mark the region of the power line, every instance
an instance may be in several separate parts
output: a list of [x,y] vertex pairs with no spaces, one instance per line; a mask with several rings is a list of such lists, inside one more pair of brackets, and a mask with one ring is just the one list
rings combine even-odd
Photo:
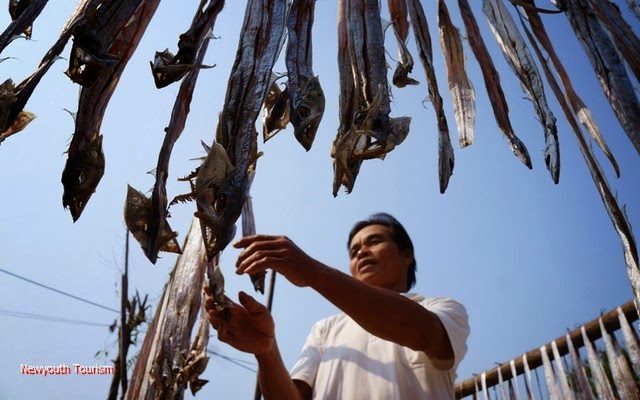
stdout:
[[257,372],[257,370],[249,367],[248,366],[243,364],[244,363],[249,363],[249,362],[245,360],[241,360],[226,356],[225,356],[210,349],[207,349],[207,352],[211,354],[215,355],[221,358],[238,366],[248,370],[255,373]]
[[0,309],[0,316],[5,316],[19,318],[38,320],[61,323],[65,323],[91,326],[110,327],[110,325],[108,324],[92,322],[74,319],[59,317],[16,311]]
[[119,314],[120,311],[94,302],[71,294],[63,291],[43,284],[13,273],[2,268],[0,268],[0,272],[7,274],[22,280],[44,288],[65,296],[69,297],[74,299],[100,308],[115,312]]

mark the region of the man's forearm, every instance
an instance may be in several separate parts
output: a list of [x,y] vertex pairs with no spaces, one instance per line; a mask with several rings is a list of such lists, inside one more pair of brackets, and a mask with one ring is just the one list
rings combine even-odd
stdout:
[[310,286],[348,315],[367,331],[381,338],[418,350],[424,351],[431,356],[438,358],[448,358],[453,355],[448,351],[443,352],[443,348],[450,349],[449,339],[443,326],[437,316],[415,302],[391,290],[376,287],[362,282],[337,270],[319,263],[316,276]]
[[302,399],[296,386],[290,376],[285,366],[276,342],[272,349],[262,354],[256,354],[256,359],[258,362],[259,369],[258,373],[259,381],[262,393],[265,400],[275,399],[279,400],[284,399]]

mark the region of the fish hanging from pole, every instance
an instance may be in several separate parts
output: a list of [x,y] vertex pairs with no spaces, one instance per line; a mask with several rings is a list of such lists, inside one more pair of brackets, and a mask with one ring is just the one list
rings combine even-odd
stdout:
[[468,41],[470,46],[481,69],[486,89],[496,122],[507,140],[513,153],[530,169],[532,168],[531,160],[527,149],[523,142],[517,137],[514,131],[509,118],[509,107],[500,83],[500,76],[487,49],[474,16],[467,0],[458,0],[458,4],[465,27]]
[[99,130],[110,99],[117,86],[122,73],[133,54],[158,6],[160,0],[144,0],[126,1],[122,0],[101,4],[93,14],[86,14],[73,31],[74,41],[69,62],[69,68],[66,73],[73,81],[83,86],[80,92],[77,116],[75,122],[75,129],[68,151],[68,156],[61,178],[64,187],[63,206],[69,209],[74,222],[78,220],[104,174],[105,162],[102,146],[103,137]]
[[441,46],[443,51],[453,108],[458,131],[459,145],[463,148],[474,143],[474,131],[476,118],[475,99],[475,92],[466,70],[466,62],[462,44],[462,40],[458,28],[453,25],[448,9],[444,0],[438,0],[437,4],[439,35]]
[[[252,197],[248,194],[244,203],[241,216],[242,218],[242,232],[243,236],[256,235],[255,219],[253,211],[252,201]],[[264,294],[265,281],[266,271],[262,271],[262,272],[255,274],[250,275],[250,278],[254,287],[254,290],[263,294]]]
[[[202,306],[204,277],[207,261],[198,221],[194,217],[185,240],[183,254],[179,256],[161,297],[154,317],[145,336],[140,354],[137,359],[126,396],[127,400],[138,400],[143,399],[154,400],[159,398],[174,399],[182,399],[188,384],[195,393],[205,382],[198,377],[204,370],[208,361],[206,350],[208,338],[208,319],[203,315]],[[199,316],[201,324],[195,339],[191,343],[191,338],[194,325]]]
[[566,334],[565,338],[566,338],[567,345],[572,360],[574,373],[575,373],[578,384],[580,391],[577,395],[579,399],[584,400],[592,400],[594,399],[590,384],[587,378],[583,364],[578,352],[576,350],[569,334]]
[[557,383],[554,370],[550,361],[547,351],[546,346],[540,346],[540,351],[542,358],[542,362],[544,367],[545,377],[546,384],[549,397],[550,400],[562,400],[562,398]]
[[614,382],[618,392],[625,400],[637,400],[640,396],[638,392],[637,386],[634,381],[623,354],[614,345],[612,336],[606,331],[602,318],[599,318],[599,324],[602,337],[605,344],[605,349]]
[[595,12],[587,0],[555,0],[559,7],[564,10],[573,30],[589,59],[607,98],[615,114],[637,152],[640,154],[640,105],[633,86],[622,61],[618,55],[610,39],[595,16]]
[[501,0],[483,0],[482,10],[499,45],[509,65],[520,81],[523,89],[530,99],[543,128],[545,140],[544,158],[546,166],[550,173],[553,181],[556,185],[559,181],[560,167],[560,153],[557,132],[556,119],[548,105],[544,90],[542,81],[534,60],[517,28],[516,24]]
[[32,31],[32,25],[47,4],[49,0],[9,0],[9,11],[12,21],[0,36],[0,54],[5,49],[8,44],[22,33],[26,39],[31,39]]
[[587,335],[585,327],[581,326],[581,332],[585,349],[587,353],[589,367],[592,375],[598,399],[613,399],[613,392],[609,380],[608,380],[601,362],[594,349],[593,345]]
[[406,0],[388,0],[388,7],[391,19],[391,22],[398,47],[399,56],[396,68],[393,75],[392,82],[395,86],[402,88],[408,85],[418,85],[418,81],[408,76],[412,72],[414,64],[413,58],[407,47],[407,42],[409,30],[408,13]]
[[509,365],[510,363],[510,368],[512,376],[512,378],[510,382],[513,381],[514,390],[513,391],[515,395],[515,400],[520,400],[521,398],[519,385],[518,380],[518,375],[516,370],[515,361],[515,360],[511,359]]
[[217,16],[224,6],[224,0],[200,0],[200,4],[188,30],[179,36],[178,47],[178,52],[174,55],[167,49],[162,52],[156,52],[153,62],[150,63],[155,84],[157,88],[162,88],[183,78],[188,72],[205,68],[212,68],[215,66],[204,65],[202,59],[198,59],[201,51],[203,41],[212,35],[212,30]]
[[325,109],[325,97],[318,77],[313,74],[312,65],[312,30],[314,18],[315,0],[293,0],[290,7],[287,23],[287,46],[285,59],[286,63],[288,80],[287,89],[290,97],[289,102],[290,107],[289,118],[294,128],[294,135],[300,144],[309,152],[314,140]]
[[[545,28],[543,22],[538,13],[533,10],[535,4],[533,0],[520,0],[527,17],[527,20],[535,37],[542,47],[547,53],[548,57],[551,61],[564,88],[566,98],[572,109],[575,115],[604,153],[612,165],[617,176],[620,177],[620,171],[617,163],[607,144],[601,134],[600,129],[593,116],[590,110],[576,92],[570,79],[569,74],[564,67],[553,46],[552,41],[549,37]],[[534,42],[530,40],[531,44],[535,46]],[[524,23],[521,17],[521,22],[524,27]]]
[[560,382],[560,386],[562,390],[562,399],[566,400],[573,399],[574,397],[569,385],[566,372],[564,367],[562,363],[562,359],[558,350],[557,344],[554,339],[551,343],[552,347],[552,351],[556,368],[557,374]]
[[[138,204],[142,203],[147,205],[144,209],[140,209],[137,215],[130,211],[131,203],[128,195],[125,208],[125,221],[145,252],[148,259],[154,264],[157,260],[159,251],[166,251],[180,253],[180,248],[176,239],[177,233],[172,231],[167,221],[168,215],[168,202],[166,190],[166,182],[168,178],[170,157],[174,145],[184,130],[199,72],[198,68],[187,73],[179,88],[173,108],[169,124],[165,131],[165,137],[158,158],[155,174],[155,181],[151,199],[144,200],[140,196],[145,196],[136,190],[127,192],[138,196],[130,200],[138,199]],[[217,16],[224,6],[224,0],[215,0],[210,2],[202,1],[194,17],[192,25],[188,32],[180,36],[181,40],[190,42],[197,54],[193,62],[201,64],[204,59],[212,30]],[[190,32],[196,36],[187,38]]]
[[449,130],[442,99],[439,93],[433,62],[433,54],[429,29],[422,5],[419,0],[408,0],[408,6],[411,23],[413,27],[414,35],[420,58],[426,75],[429,97],[434,108],[436,114],[438,134],[438,156],[439,188],[441,195],[445,192],[453,172],[455,162],[454,153],[449,134]]
[[610,0],[590,0],[590,4],[595,12],[595,16],[608,33],[620,56],[626,62],[629,69],[633,73],[637,80],[640,80],[640,41],[633,29],[624,19],[617,5]]
[[638,342],[637,338],[624,313],[623,312],[621,307],[617,307],[617,311],[621,329],[627,352],[631,360],[633,368],[637,376],[640,376],[640,346]]
[[490,397],[489,392],[487,387],[486,378],[486,372],[482,372],[481,377],[481,383],[482,391],[484,396],[484,400],[490,400]]
[[24,110],[26,104],[41,80],[56,60],[60,59],[60,55],[77,26],[85,19],[85,15],[91,15],[104,0],[83,0],[76,8],[64,27],[59,37],[40,62],[38,69],[16,86],[10,78],[0,85],[0,143],[10,136],[23,130],[36,116],[32,113]]
[[501,371],[501,370],[498,366],[497,371],[498,369],[498,386],[501,400],[502,399],[507,399],[508,395],[505,387]]
[[530,367],[529,367],[526,355],[525,353],[522,358],[524,369],[524,374],[526,391],[528,396],[528,399],[533,400],[535,400],[535,398],[533,390],[533,385],[532,383]]

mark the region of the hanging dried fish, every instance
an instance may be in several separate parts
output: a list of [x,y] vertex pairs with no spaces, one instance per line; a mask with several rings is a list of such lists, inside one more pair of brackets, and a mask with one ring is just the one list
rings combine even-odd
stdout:
[[640,376],[640,346],[637,339],[636,335],[632,329],[621,307],[617,307],[617,311],[621,329],[627,352],[631,360],[633,368],[636,374],[636,376]]
[[395,86],[402,88],[408,85],[418,85],[418,81],[408,76],[412,72],[414,63],[412,56],[407,48],[406,44],[408,37],[409,28],[408,15],[406,0],[388,0],[388,6],[392,24],[398,47],[399,57],[396,68],[394,72],[392,81]]
[[553,340],[551,344],[552,346],[552,351],[553,355],[558,378],[560,382],[560,387],[562,390],[562,399],[569,400],[574,398],[568,383],[566,372],[562,363],[562,360],[555,340]]
[[[519,385],[517,377],[518,375],[516,370],[515,361],[516,360],[510,360],[510,371],[511,369],[512,378],[510,381],[510,388],[513,389],[510,393],[510,399],[520,400],[521,398]],[[511,382],[514,382],[513,387],[511,386]]]
[[32,32],[32,25],[44,8],[48,2],[48,0],[9,0],[9,11],[12,21],[2,34],[0,36],[0,54],[12,40],[20,34],[24,34],[26,38],[30,39]]
[[451,95],[458,130],[459,144],[462,148],[474,143],[474,132],[476,116],[475,107],[475,93],[471,82],[466,71],[466,63],[459,31],[452,23],[446,4],[444,0],[438,0],[438,21],[440,41],[444,56],[445,63],[448,73],[449,88]]
[[201,60],[197,60],[198,53],[205,38],[210,32],[217,16],[224,5],[224,1],[200,0],[198,10],[194,16],[192,23],[188,30],[179,36],[178,51],[175,56],[166,49],[162,52],[156,52],[154,60],[151,65],[154,81],[157,88],[162,88],[181,79],[190,71],[203,68],[213,68],[214,66],[203,65]]
[[556,120],[547,103],[541,78],[530,53],[511,16],[501,0],[484,0],[482,9],[509,65],[520,80],[523,88],[531,100],[544,130],[545,142],[545,163],[555,184],[559,183],[560,157],[557,133]]
[[290,120],[294,128],[294,134],[299,143],[308,151],[312,146],[318,127],[323,115],[325,106],[325,98],[318,77],[313,75],[312,64],[312,31],[314,16],[315,0],[292,0],[287,22],[287,34],[288,40],[286,54],[286,63],[288,74],[288,89],[290,97]]
[[599,399],[613,399],[613,392],[602,365],[597,355],[591,342],[588,337],[584,326],[581,327],[581,332],[585,348],[587,352],[589,368],[590,368],[596,390],[598,400]]
[[[124,210],[124,219],[127,227],[134,237],[139,243],[145,252],[151,247],[148,235],[148,228],[152,207],[152,203],[150,199],[142,193],[128,185],[128,190]],[[176,239],[178,235],[172,231],[166,220],[158,237],[155,246],[161,251],[176,253],[181,253],[180,247]]]
[[[256,233],[254,213],[253,212],[252,199],[250,195],[248,195],[243,206],[242,213],[242,235],[245,236],[255,235]],[[250,275],[251,280],[255,290],[263,294],[264,294],[265,281],[266,271],[262,271],[262,272],[255,274]]]
[[136,48],[159,3],[159,0],[137,0],[135,1],[120,1],[102,5],[89,20],[83,21],[82,28],[76,27],[74,34],[76,39],[74,44],[76,51],[72,48],[72,59],[80,57],[80,51],[87,42],[101,45],[96,47],[99,53],[118,60],[112,65],[87,64],[78,76],[82,82],[92,81],[94,72],[99,71],[92,86],[81,89],[75,129],[68,151],[68,157],[61,179],[64,187],[63,205],[70,210],[74,223],[79,218],[104,173],[104,158],[100,128],[106,108],[119,80],[121,74]]
[[568,74],[558,56],[548,35],[541,19],[537,13],[530,8],[534,5],[534,0],[521,0],[523,5],[526,5],[525,9],[528,21],[536,38],[540,44],[546,51],[554,66],[565,90],[566,97],[574,113],[585,128],[604,153],[611,163],[618,177],[620,176],[618,164],[601,134],[599,128],[590,111],[575,91]]
[[477,23],[467,0],[458,0],[458,4],[465,27],[469,44],[477,60],[482,72],[486,90],[493,110],[494,116],[499,127],[502,131],[509,144],[512,151],[528,168],[532,168],[530,157],[525,145],[515,134],[509,119],[509,110],[504,93],[501,87],[499,74],[495,67],[480,33]]
[[10,79],[4,82],[1,87],[0,102],[0,142],[9,136],[16,133],[25,128],[27,124],[35,118],[35,114],[23,110],[33,92],[42,78],[46,73],[54,62],[60,58],[59,54],[63,51],[65,46],[78,24],[82,21],[85,14],[93,12],[100,2],[95,0],[86,0],[79,4],[63,29],[61,35],[43,58],[37,70],[15,87]]
[[620,207],[601,169],[590,148],[587,144],[555,78],[550,70],[547,62],[528,29],[523,25],[525,32],[528,36],[542,66],[548,82],[576,137],[578,144],[606,210],[621,240],[628,274],[634,294],[636,305],[640,305],[640,269],[638,261],[638,252],[634,237],[623,207]]
[[532,400],[536,400],[533,391],[533,387],[530,368],[528,364],[526,353],[522,356],[522,360],[524,368],[524,372],[525,384],[527,392],[528,398]]
[[624,357],[615,344],[614,345],[615,338],[607,333],[603,323],[602,318],[599,318],[600,329],[605,346],[605,349],[611,372],[618,393],[626,400],[637,400],[640,398],[640,394]]
[[334,170],[333,197],[337,195],[339,187],[343,184],[349,194],[352,190],[362,162],[354,157],[356,143],[358,139],[354,123],[355,112],[357,106],[356,91],[352,69],[352,64],[348,46],[348,40],[347,14],[348,0],[338,0],[337,26],[338,40],[339,103],[339,125],[337,134],[333,144],[331,155],[334,159],[333,166]]
[[199,377],[205,370],[209,360],[207,349],[209,339],[210,323],[205,309],[202,306],[199,321],[199,327],[188,355],[184,361],[182,368],[177,375],[176,382],[178,386],[186,386],[188,382],[193,397],[208,381]]
[[498,372],[498,389],[500,394],[500,398],[505,400],[508,399],[508,396],[506,388],[505,388],[501,370],[500,368],[497,368]]
[[283,130],[290,121],[290,98],[288,88],[281,90],[277,83],[275,74],[273,74],[272,81],[263,106],[263,141],[265,142],[274,136],[280,131]]
[[640,80],[640,41],[632,28],[624,19],[617,5],[610,0],[601,0],[597,1],[591,0],[589,1],[595,12],[595,16],[604,28],[608,31],[615,46],[619,51],[620,54],[624,59],[637,80]]
[[198,377],[206,365],[206,342],[208,335],[202,325],[192,345],[190,344],[193,327],[202,307],[203,278],[206,266],[206,258],[198,225],[194,217],[184,244],[184,252],[178,259],[163,292],[155,315],[145,336],[140,354],[137,358],[129,387],[125,397],[131,400],[164,398],[169,399],[182,398],[187,382],[191,382],[192,390],[203,383]]
[[444,111],[442,99],[440,96],[433,64],[433,58],[431,40],[425,15],[419,0],[408,0],[409,13],[420,58],[426,74],[429,96],[432,104],[436,113],[438,129],[438,152],[439,182],[440,194],[445,192],[454,167],[454,154],[450,139],[448,125]]
[[586,0],[557,0],[561,7],[566,10],[565,14],[590,61],[606,96],[616,116],[638,153],[640,154],[640,104],[626,70],[611,41],[602,27],[595,17],[595,12]]
[[580,392],[576,394],[580,399],[587,400],[593,400],[593,394],[587,378],[586,373],[578,352],[576,350],[569,334],[566,334],[566,341],[572,361],[573,365],[574,372],[577,377],[578,385]]
[[195,197],[198,210],[196,216],[200,219],[207,255],[210,260],[227,246],[235,234],[235,223],[240,214],[251,184],[258,156],[255,123],[269,88],[271,72],[277,56],[279,45],[284,29],[286,10],[286,0],[250,0],[247,5],[244,22],[236,56],[228,84],[224,107],[220,115],[216,135],[216,143],[198,171],[195,183]]
[[546,384],[550,400],[562,400],[555,376],[555,374],[548,355],[547,352],[546,346],[542,345],[540,351],[544,368]]
[[[159,155],[155,174],[156,178],[150,203],[149,218],[146,227],[146,241],[147,247],[143,246],[145,253],[150,261],[155,264],[159,252],[168,237],[174,237],[178,234],[171,231],[167,224],[168,211],[167,204],[166,183],[169,173],[169,165],[171,153],[174,145],[180,136],[184,129],[199,71],[195,69],[188,73],[180,86],[172,112],[171,117]],[[199,24],[199,36],[194,38],[197,54],[195,62],[199,64],[203,62],[209,41],[206,36],[213,28],[217,16],[224,6],[224,0],[213,0],[207,5],[207,1],[201,2],[193,21],[199,21],[206,16],[205,23]],[[166,231],[172,232],[167,236]]]

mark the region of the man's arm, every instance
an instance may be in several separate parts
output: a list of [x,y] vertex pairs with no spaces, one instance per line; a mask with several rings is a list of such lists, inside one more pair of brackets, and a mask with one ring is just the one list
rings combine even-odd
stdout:
[[253,274],[270,268],[281,274],[296,286],[310,286],[339,308],[370,333],[383,339],[391,341],[418,351],[423,351],[430,357],[440,360],[451,360],[449,367],[453,365],[454,352],[444,325],[436,315],[415,302],[393,291],[372,286],[325,265],[312,258],[302,251],[289,238],[261,235],[244,237],[233,246],[245,249],[238,259],[237,266],[237,273]]

